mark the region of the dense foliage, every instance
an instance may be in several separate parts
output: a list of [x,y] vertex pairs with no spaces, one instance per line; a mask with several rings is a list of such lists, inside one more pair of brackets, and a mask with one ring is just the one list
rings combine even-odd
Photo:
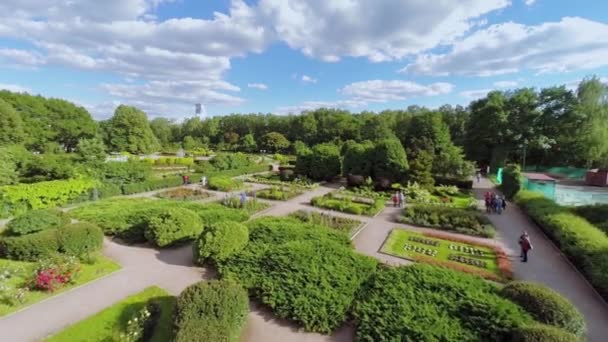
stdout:
[[296,163],[295,169],[298,174],[308,177],[314,180],[329,180],[341,174],[341,162],[340,149],[336,145],[328,143],[313,146],[311,151],[298,156]]
[[585,319],[572,303],[558,293],[544,286],[538,284],[522,282],[514,282],[505,286],[501,291],[501,295],[518,304],[533,316],[539,322],[561,328],[580,337],[586,333]]
[[608,204],[597,204],[593,205],[579,206],[572,208],[575,213],[583,217],[589,221],[608,234]]
[[61,227],[57,231],[57,236],[59,247],[59,252],[63,254],[78,256],[88,255],[94,252],[101,250],[103,243],[103,231],[96,225],[86,222],[80,222]]
[[160,146],[157,139],[152,130],[148,121],[146,114],[134,107],[119,105],[116,109],[113,117],[108,122],[106,129],[107,138],[106,142],[109,147],[115,151],[125,151],[133,153],[149,153],[157,151]]
[[514,331],[511,342],[578,342],[581,340],[577,336],[561,329],[551,326],[539,324],[524,326],[519,328]]
[[385,198],[379,198],[372,199],[349,195],[345,195],[338,193],[330,193],[323,196],[315,197],[311,199],[311,204],[317,207],[339,211],[357,215],[362,215],[373,216],[379,213],[385,206]]
[[499,296],[497,287],[480,278],[441,268],[418,264],[413,266],[388,268],[376,273],[369,283],[360,291],[353,312],[357,327],[357,340],[362,341],[509,341],[513,330],[531,322],[531,318],[515,304]]
[[144,235],[147,240],[160,247],[165,247],[182,241],[194,239],[202,231],[203,227],[201,219],[194,211],[183,208],[169,208],[158,211],[154,215],[147,218],[146,227],[144,231]]
[[355,229],[361,226],[362,222],[352,219],[335,216],[330,215],[313,211],[300,210],[288,215],[291,217],[297,218],[303,222],[312,223],[318,225],[326,226],[347,234],[351,235],[355,233]]
[[243,186],[243,182],[240,180],[234,179],[227,176],[217,176],[209,177],[208,184],[209,189],[226,192],[237,190]]
[[502,183],[500,188],[503,193],[507,198],[512,199],[523,187],[522,181],[523,179],[519,166],[514,164],[510,164],[503,169]]
[[493,237],[495,233],[495,229],[484,215],[474,210],[468,210],[443,206],[423,205],[412,205],[403,210],[403,216],[400,217],[400,222],[421,226],[435,228],[443,230],[452,231],[475,236],[486,237]]
[[249,309],[249,300],[246,291],[239,285],[232,282],[212,280],[207,282],[200,282],[186,288],[178,297],[174,322],[175,330],[174,342],[189,342],[193,341],[208,342],[224,341],[229,342],[237,342],[245,325]]
[[10,235],[17,236],[29,234],[48,229],[55,229],[70,223],[70,217],[65,213],[56,209],[41,209],[39,210],[33,210],[23,214],[9,221],[6,227],[6,233]]
[[222,261],[239,252],[246,246],[249,238],[248,228],[244,225],[240,223],[232,221],[221,221],[205,226],[200,235],[195,242],[193,247],[194,261],[202,265],[206,260],[217,261]]
[[583,218],[573,213],[567,209],[546,198],[542,194],[526,191],[520,191],[516,197],[516,201],[554,242],[582,273],[604,298],[608,298],[608,236],[602,231]]
[[249,222],[250,240],[246,247],[239,253],[218,264],[221,277],[238,280],[256,297],[271,308],[279,317],[291,319],[301,324],[306,330],[329,333],[339,326],[345,319],[359,287],[376,269],[376,260],[356,253],[349,247],[350,243],[346,235],[322,226],[303,223],[297,219],[266,217]]

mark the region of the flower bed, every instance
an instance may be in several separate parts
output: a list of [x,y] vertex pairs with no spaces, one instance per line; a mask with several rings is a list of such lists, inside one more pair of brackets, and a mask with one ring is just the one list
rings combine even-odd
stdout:
[[270,204],[251,198],[247,198],[245,202],[244,207],[241,203],[240,197],[236,196],[228,197],[223,199],[218,202],[219,203],[226,207],[236,209],[243,209],[250,215],[266,209],[270,207]]
[[161,198],[167,199],[184,200],[200,200],[208,198],[214,196],[210,193],[199,189],[181,188],[176,189],[168,190],[156,194],[156,197]]
[[209,178],[208,187],[212,190],[227,192],[234,191],[243,188],[244,183],[240,180],[235,179],[225,176],[214,176]]
[[486,237],[493,237],[495,234],[495,230],[488,219],[483,214],[476,211],[445,207],[430,205],[412,205],[404,209],[403,216],[399,217],[398,222],[449,231],[475,236]]
[[312,189],[318,186],[320,184],[305,178],[296,178],[292,180],[282,180],[279,174],[275,173],[268,173],[270,174],[253,175],[249,176],[244,179],[247,182],[263,184],[269,185],[284,186],[291,186],[306,189]]
[[56,342],[73,341],[171,341],[173,336],[172,329],[172,321],[175,308],[175,298],[168,295],[166,291],[154,286],[148,288],[141,292],[131,296],[81,321],[50,337],[46,341]]
[[388,238],[382,247],[381,251],[388,254],[417,261],[443,266],[465,272],[479,275],[487,279],[503,282],[513,278],[510,262],[505,253],[498,247],[464,239],[454,238],[444,234],[420,233],[399,229],[393,229]]
[[357,229],[361,226],[362,222],[357,220],[335,216],[330,215],[313,211],[300,210],[290,214],[289,217],[293,217],[303,222],[326,226],[347,234],[352,237],[354,233],[356,233]]
[[330,193],[323,196],[315,197],[311,200],[311,204],[316,207],[339,211],[357,215],[361,215],[374,216],[383,210],[385,206],[385,200],[381,198],[371,199],[358,197],[338,192],[339,193]]
[[108,274],[120,268],[120,266],[110,259],[102,255],[93,255],[83,262],[72,261],[74,262],[57,264],[57,261],[45,260],[38,263],[0,259],[0,316],[8,314],[67,290]]
[[250,193],[250,196],[253,196],[266,199],[275,200],[280,200],[284,201],[295,197],[303,193],[302,191],[295,187],[290,186],[286,187],[281,186],[281,187],[274,186],[267,189],[260,190]]

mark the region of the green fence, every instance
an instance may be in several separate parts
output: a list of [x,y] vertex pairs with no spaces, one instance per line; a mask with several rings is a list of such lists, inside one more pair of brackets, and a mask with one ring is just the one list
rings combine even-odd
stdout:
[[555,201],[556,199],[556,182],[544,182],[540,181],[530,180],[524,177],[524,181],[523,186],[526,190],[534,191],[542,193],[546,197]]
[[576,179],[581,180],[585,178],[586,173],[588,170],[583,168],[567,167],[561,167],[555,166],[551,167],[547,166],[526,166],[524,172],[538,172],[545,173],[553,175],[560,176],[567,179]]

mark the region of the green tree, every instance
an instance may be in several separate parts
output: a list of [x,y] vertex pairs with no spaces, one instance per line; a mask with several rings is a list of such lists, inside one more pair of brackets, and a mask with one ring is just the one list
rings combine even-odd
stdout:
[[150,126],[153,132],[160,144],[164,147],[168,146],[172,143],[175,142],[173,134],[174,130],[173,129],[173,125],[171,121],[165,118],[156,118],[150,121]]
[[377,180],[382,178],[394,181],[400,181],[408,169],[408,163],[405,151],[400,141],[396,138],[387,138],[376,143],[373,153],[372,164],[372,177]]
[[142,153],[149,153],[157,151],[160,147],[159,143],[151,129],[145,113],[134,107],[123,105],[119,105],[115,111],[114,115],[109,122],[107,135],[109,138],[108,144],[114,151],[124,151],[137,154]]
[[361,128],[361,139],[365,140],[376,141],[390,137],[394,136],[394,134],[385,118],[375,114],[371,114],[373,115],[367,119]]
[[310,151],[310,149],[307,145],[307,144],[302,141],[298,140],[296,140],[292,145],[293,153],[294,151],[295,155],[300,155],[305,154]]
[[99,165],[105,162],[106,156],[105,146],[101,140],[96,138],[89,139],[81,139],[78,144],[76,150],[77,157],[79,161],[86,164],[95,165]]
[[336,145],[329,143],[314,145],[311,151],[307,151],[303,154],[298,156],[296,163],[296,172],[316,180],[323,180],[330,179],[341,174],[341,166],[340,149]]
[[97,125],[87,110],[70,102],[59,99],[48,99],[45,104],[49,114],[51,128],[55,133],[54,141],[62,146],[65,151],[72,152],[76,147],[80,139],[84,139],[93,138],[97,133]]
[[267,152],[272,153],[280,152],[286,149],[290,146],[290,142],[283,134],[275,132],[269,132],[261,137],[260,144],[261,148],[266,150]]
[[[18,181],[18,174],[15,163],[11,159],[2,157],[4,158],[0,158],[0,186],[7,185],[16,184]],[[4,154],[2,149],[0,149],[0,153]]]
[[205,146],[198,140],[197,140],[191,136],[185,136],[182,143],[183,148],[188,151],[192,151],[203,147]]
[[11,105],[0,98],[0,145],[13,144],[18,144],[24,140],[24,133],[22,125],[22,121],[20,116],[14,109]]
[[242,137],[241,140],[240,144],[243,151],[251,153],[259,151],[258,150],[257,144],[253,134],[249,133]]
[[373,143],[369,141],[366,141],[362,143],[357,143],[347,144],[344,154],[343,163],[343,174],[345,175],[352,174],[367,177],[371,176],[372,172],[374,153],[374,147]]
[[577,91],[578,105],[576,109],[577,114],[582,118],[582,123],[577,133],[580,138],[577,144],[578,156],[585,161],[586,166],[604,166],[608,165],[608,86],[604,84],[596,77],[591,77],[584,80],[580,83]]
[[433,154],[428,151],[424,150],[418,150],[410,152],[409,170],[408,177],[408,181],[415,182],[424,187],[432,187],[434,184],[434,180],[432,172],[433,164]]

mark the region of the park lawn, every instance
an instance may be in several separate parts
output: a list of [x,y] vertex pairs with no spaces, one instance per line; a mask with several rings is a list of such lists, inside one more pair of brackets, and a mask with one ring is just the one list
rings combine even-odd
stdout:
[[[489,272],[494,275],[499,279],[503,277],[498,265],[498,259],[496,253],[492,248],[477,245],[451,241],[433,237],[426,236],[420,233],[399,229],[393,229],[381,249],[381,252],[406,259],[423,262],[434,263],[433,260],[437,261],[436,264],[441,264],[444,266],[460,269],[474,273],[478,273],[483,276],[483,271]],[[482,261],[486,263],[486,267],[484,268],[453,261],[448,259],[451,254],[453,254]],[[436,255],[431,257],[411,250],[404,250],[405,244],[438,251]],[[450,245],[473,248],[483,251],[483,256],[474,255],[467,253],[454,251],[449,248]],[[433,246],[409,240],[413,237],[416,238],[421,238],[438,242],[439,246]]]
[[[14,306],[10,306],[3,302],[0,302],[0,317],[19,310],[35,303],[89,282],[120,269],[120,265],[109,258],[100,254],[95,256],[95,264],[90,264],[82,263],[80,272],[74,284],[68,284],[55,292],[31,291],[27,291],[23,302]],[[0,259],[0,269],[7,267],[13,269],[17,268],[21,269],[20,273],[8,280],[7,285],[12,288],[19,287],[25,283],[30,274],[32,274],[36,263],[32,262],[19,261],[4,259]]]
[[175,297],[171,296],[164,290],[156,286],[152,286],[113,305],[65,329],[57,334],[50,337],[45,341],[58,342],[64,342],[81,341],[94,342],[111,341],[122,332],[124,332],[128,320],[138,311],[145,307],[146,303],[152,299],[157,300],[161,308],[160,316],[155,328],[151,341],[156,342],[170,341],[172,338],[172,332],[173,314],[175,307]]

